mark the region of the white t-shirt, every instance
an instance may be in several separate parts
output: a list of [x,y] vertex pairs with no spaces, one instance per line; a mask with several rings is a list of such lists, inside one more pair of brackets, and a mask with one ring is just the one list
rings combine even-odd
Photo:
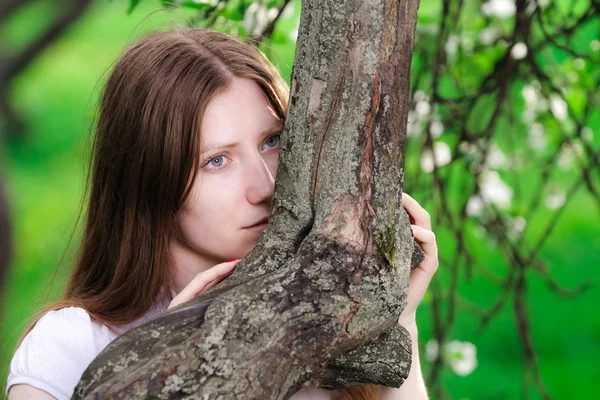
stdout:
[[[25,337],[16,351],[10,364],[10,370],[6,387],[6,395],[13,384],[26,384],[45,391],[59,400],[70,399],[75,387],[84,371],[94,358],[113,340],[118,336],[105,325],[92,320],[89,315],[82,307],[69,307],[48,312],[40,318],[32,329]],[[169,303],[163,300],[137,320],[129,324],[112,328],[121,334],[166,311]]]
[[[107,326],[92,320],[84,309],[77,307],[68,307],[54,311],[49,311],[40,318],[34,327],[25,337],[15,353],[11,362],[6,388],[7,395],[11,386],[17,384],[26,384],[45,391],[59,400],[69,400],[82,374],[95,357],[118,335],[109,330]],[[304,387],[292,396],[290,400],[326,400],[333,399],[336,392],[310,387]],[[166,311],[168,302],[158,304],[139,319],[127,325],[113,328],[121,334]]]

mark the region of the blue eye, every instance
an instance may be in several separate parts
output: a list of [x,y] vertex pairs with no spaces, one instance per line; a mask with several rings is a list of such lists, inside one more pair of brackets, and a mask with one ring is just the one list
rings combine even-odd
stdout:
[[224,154],[218,154],[207,161],[204,165],[205,166],[209,166],[210,163],[210,169],[217,169],[222,167],[224,163]]
[[[217,154],[204,163],[202,167],[208,167],[209,170],[214,170],[223,168],[223,166],[227,160],[226,159],[225,154]],[[265,143],[268,148],[273,149],[277,148],[280,143],[280,134],[275,134],[270,136]]]
[[[220,167],[223,163],[223,156],[219,156],[212,158],[210,161],[211,165],[216,167]],[[217,161],[216,163],[214,162]]]
[[[269,137],[269,138],[266,143],[268,146],[272,148],[277,146],[279,143],[280,138],[280,134],[276,134]],[[276,138],[277,139],[273,141],[274,138]],[[271,144],[273,145],[269,145],[269,143]]]

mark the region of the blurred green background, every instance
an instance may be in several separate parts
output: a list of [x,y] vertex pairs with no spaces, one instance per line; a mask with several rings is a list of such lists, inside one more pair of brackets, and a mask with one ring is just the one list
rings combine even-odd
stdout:
[[[95,1],[81,19],[19,75],[12,85],[11,100],[28,124],[23,141],[9,141],[2,144],[0,164],[10,203],[14,238],[14,257],[4,285],[0,326],[0,382],[4,385],[15,344],[34,310],[59,296],[67,279],[77,245],[78,236],[76,230],[70,247],[65,251],[75,226],[81,203],[88,133],[101,79],[125,46],[150,29],[169,26],[186,14],[163,11],[148,15],[163,8],[158,1],[144,1],[128,15],[129,1]],[[595,399],[595,378],[600,378],[600,318],[596,309],[600,301],[600,293],[595,286],[572,299],[563,299],[550,292],[541,278],[530,270],[527,274],[527,298],[534,344],[543,381],[553,399]],[[449,367],[443,368],[441,378],[448,396],[458,399],[498,399],[541,398],[532,385],[522,386],[524,370],[523,354],[510,300],[485,329],[480,331],[470,311],[472,303],[488,308],[500,291],[499,287],[477,276],[469,282],[462,276],[458,291],[463,301],[458,304],[449,339],[472,343],[476,349],[477,364],[472,373],[462,376]],[[573,195],[552,234],[538,253],[546,262],[552,276],[565,287],[572,288],[589,279],[597,279],[600,262],[600,211],[591,195],[580,190]],[[56,11],[52,1],[37,1],[19,11],[9,22],[0,28],[0,45],[6,53],[28,42],[43,26],[44,19]],[[295,48],[293,33],[298,21],[299,6],[279,22],[272,46],[264,51],[280,68],[284,77],[289,81]],[[504,276],[507,270],[506,260],[495,255],[496,247],[493,241],[482,239],[469,230],[475,244],[471,249],[491,272]],[[424,299],[419,316],[421,356],[425,377],[430,366],[426,356],[426,344],[433,335],[430,297]],[[436,230],[436,216],[432,214],[441,257],[454,253],[456,244],[450,231]],[[441,5],[436,1],[423,0],[419,14],[419,22],[424,24],[439,15]],[[543,210],[530,223],[531,235],[540,232],[552,212]],[[412,194],[428,211],[433,203],[424,189]],[[418,168],[418,156],[413,160],[407,155],[406,182],[410,186],[411,167]],[[578,40],[586,44],[598,37],[598,25]],[[447,285],[450,275],[442,263],[438,276],[441,286]],[[457,185],[448,188],[448,203],[458,196],[461,188]],[[539,171],[530,170],[523,172],[524,179],[539,175]],[[600,125],[597,117],[591,131],[597,132]],[[597,134],[593,139],[592,147],[599,149]],[[523,103],[513,103],[512,108],[523,109]],[[567,172],[561,179],[567,183],[571,174]],[[479,61],[482,68],[492,62]],[[421,60],[416,56],[413,65]]]

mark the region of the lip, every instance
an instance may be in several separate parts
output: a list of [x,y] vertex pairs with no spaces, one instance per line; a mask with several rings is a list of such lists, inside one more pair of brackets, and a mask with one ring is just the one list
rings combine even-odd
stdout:
[[249,227],[244,228],[244,229],[261,231],[265,229],[268,225],[268,222],[264,222],[264,223],[257,224]]
[[244,229],[248,229],[259,228],[263,227],[268,224],[269,218],[270,217],[265,217],[257,223],[251,226],[244,227]]

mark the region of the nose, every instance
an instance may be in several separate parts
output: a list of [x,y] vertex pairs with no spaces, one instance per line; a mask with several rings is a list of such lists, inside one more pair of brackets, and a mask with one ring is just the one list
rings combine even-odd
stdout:
[[246,192],[246,196],[249,202],[253,204],[259,204],[265,201],[270,201],[274,191],[274,183],[276,171],[272,171],[267,163],[262,156],[257,155],[247,170],[246,179],[247,179]]

